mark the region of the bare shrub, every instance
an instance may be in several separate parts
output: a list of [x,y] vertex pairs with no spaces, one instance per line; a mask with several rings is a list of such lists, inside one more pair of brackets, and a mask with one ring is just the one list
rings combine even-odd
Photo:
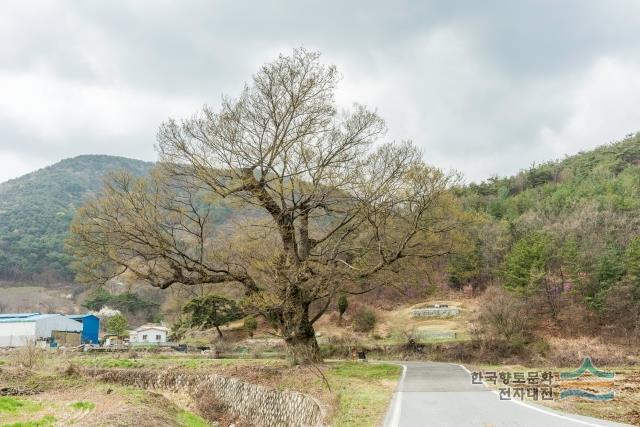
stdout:
[[259,344],[254,344],[250,349],[250,353],[253,359],[258,359],[262,358],[263,354],[266,349],[265,345]]
[[45,358],[45,350],[37,346],[34,341],[30,341],[24,346],[16,349],[11,353],[11,361],[13,365],[23,367],[29,369],[33,369],[41,366]]
[[616,366],[634,363],[634,360],[622,346],[618,346],[603,342],[602,338],[594,337],[579,337],[577,338],[553,338],[549,340],[549,346],[548,359],[553,365],[564,367],[578,366],[585,357],[590,357],[596,366]]
[[502,289],[497,287],[491,287],[485,292],[476,324],[473,329],[474,340],[481,341],[485,349],[497,352],[502,355],[509,355],[520,352],[532,339],[532,322],[527,309],[526,303],[522,300]]
[[327,344],[321,346],[323,357],[343,357],[345,358],[350,357],[355,348],[359,348],[359,340],[352,334],[345,334],[341,336],[329,336],[327,339]]
[[231,352],[232,346],[230,343],[223,339],[218,339],[213,346],[213,350],[215,357],[221,357]]
[[74,362],[69,362],[66,367],[62,370],[62,374],[65,376],[74,377],[80,376],[82,372],[82,370],[78,364]]
[[362,332],[369,332],[373,330],[377,322],[377,317],[375,312],[372,308],[368,307],[363,307],[354,313],[353,318],[353,327],[355,331]]
[[196,393],[194,397],[195,403],[199,413],[202,417],[209,421],[220,421],[228,417],[227,406],[214,398],[211,392],[204,387],[201,387]]

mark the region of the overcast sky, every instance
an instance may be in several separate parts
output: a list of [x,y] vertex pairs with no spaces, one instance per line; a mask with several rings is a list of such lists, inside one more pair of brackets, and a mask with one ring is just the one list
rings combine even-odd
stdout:
[[155,132],[164,119],[192,114],[204,104],[216,105],[223,94],[235,95],[259,65],[298,46],[321,51],[325,62],[335,63],[343,76],[337,99],[342,107],[358,101],[376,109],[388,121],[388,139],[411,139],[422,148],[427,162],[463,172],[468,180],[481,180],[495,174],[512,174],[528,165],[595,147],[640,130],[640,0],[425,1],[225,1],[8,1],[2,1],[0,13],[0,182],[71,156],[96,153],[155,160]]

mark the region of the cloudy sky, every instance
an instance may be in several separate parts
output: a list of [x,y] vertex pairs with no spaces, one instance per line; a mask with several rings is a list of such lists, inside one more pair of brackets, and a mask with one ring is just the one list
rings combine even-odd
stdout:
[[299,45],[323,52],[325,61],[337,64],[343,77],[337,98],[344,108],[358,101],[376,109],[388,121],[388,139],[411,139],[422,147],[427,162],[462,171],[469,180],[481,180],[495,174],[511,174],[536,162],[557,158],[622,138],[640,129],[640,0],[424,1],[219,1],[41,1],[3,0],[0,16],[0,182],[66,158],[87,153],[113,154],[148,160],[155,160],[154,144],[157,127],[165,118],[189,115],[206,103],[216,105],[223,94],[235,95],[259,65]]

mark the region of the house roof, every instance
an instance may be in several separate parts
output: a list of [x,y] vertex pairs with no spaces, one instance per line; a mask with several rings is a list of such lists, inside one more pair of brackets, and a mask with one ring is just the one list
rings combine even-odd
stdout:
[[0,323],[9,323],[28,322],[32,322],[53,317],[63,316],[59,314],[41,314],[37,313],[39,314],[34,314],[23,317],[8,317],[0,318]]
[[96,317],[97,319],[97,316],[91,313],[86,313],[88,314],[84,314],[68,315],[67,317],[74,320],[80,320],[87,317]]
[[31,312],[33,313],[0,313],[0,319],[7,318],[23,318],[32,316],[40,314],[41,313],[35,312]]
[[147,324],[146,324],[139,327],[132,331],[130,332],[141,332],[145,330],[149,330],[152,329],[164,331],[169,331],[169,328],[165,327],[161,325]]

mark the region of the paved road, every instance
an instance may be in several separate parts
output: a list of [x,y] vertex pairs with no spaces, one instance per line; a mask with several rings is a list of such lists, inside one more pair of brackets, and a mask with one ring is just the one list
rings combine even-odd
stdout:
[[500,400],[497,394],[483,385],[472,385],[469,372],[460,365],[430,362],[400,362],[405,368],[385,419],[385,427],[527,427],[573,427],[590,426],[595,427],[624,425],[591,418],[565,414],[536,405],[514,401]]

